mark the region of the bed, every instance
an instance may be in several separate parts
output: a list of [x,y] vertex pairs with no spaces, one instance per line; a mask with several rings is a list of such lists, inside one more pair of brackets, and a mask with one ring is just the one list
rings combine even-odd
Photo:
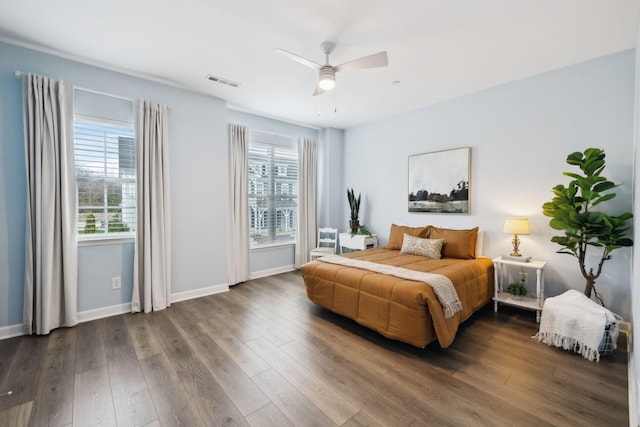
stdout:
[[[391,228],[388,244],[384,247],[337,256],[324,257],[303,265],[301,268],[309,299],[320,306],[351,319],[387,337],[419,347],[423,347],[437,340],[442,348],[448,347],[453,341],[459,326],[475,312],[490,302],[493,295],[493,265],[490,259],[477,255],[478,229],[454,230],[435,227],[414,227],[400,226],[393,224]],[[443,299],[443,292],[450,298],[457,299],[453,305]]]

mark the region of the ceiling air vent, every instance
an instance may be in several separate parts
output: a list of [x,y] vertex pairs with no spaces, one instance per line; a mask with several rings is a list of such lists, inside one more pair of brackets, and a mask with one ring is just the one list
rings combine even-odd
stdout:
[[221,84],[236,88],[240,86],[240,83],[235,82],[219,77],[210,74],[206,76],[206,79]]

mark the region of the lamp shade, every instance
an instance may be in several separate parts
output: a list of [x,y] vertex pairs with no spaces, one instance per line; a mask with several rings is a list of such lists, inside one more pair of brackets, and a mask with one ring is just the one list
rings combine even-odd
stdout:
[[513,234],[526,235],[530,234],[529,223],[527,218],[509,218],[505,219],[503,231],[505,233]]

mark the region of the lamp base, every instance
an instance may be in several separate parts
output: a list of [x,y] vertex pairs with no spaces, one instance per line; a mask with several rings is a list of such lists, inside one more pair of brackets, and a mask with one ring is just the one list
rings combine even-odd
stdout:
[[514,234],[514,237],[512,241],[513,247],[513,251],[510,255],[513,257],[520,257],[521,255],[519,252],[519,247],[520,241],[517,234]]

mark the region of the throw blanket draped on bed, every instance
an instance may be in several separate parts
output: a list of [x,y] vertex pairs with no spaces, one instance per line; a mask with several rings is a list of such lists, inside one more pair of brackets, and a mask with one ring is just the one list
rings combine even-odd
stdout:
[[533,338],[546,344],[574,351],[591,361],[599,361],[600,356],[598,349],[603,337],[606,325],[617,322],[615,316],[612,312],[596,303],[577,290],[569,290],[563,294],[546,299],[542,311],[539,331]]
[[411,270],[384,264],[379,264],[367,261],[347,258],[335,255],[318,258],[318,261],[353,267],[390,275],[404,279],[422,282],[432,287],[443,309],[445,318],[449,319],[457,312],[462,310],[462,304],[459,299],[454,286],[450,279],[443,275]]

